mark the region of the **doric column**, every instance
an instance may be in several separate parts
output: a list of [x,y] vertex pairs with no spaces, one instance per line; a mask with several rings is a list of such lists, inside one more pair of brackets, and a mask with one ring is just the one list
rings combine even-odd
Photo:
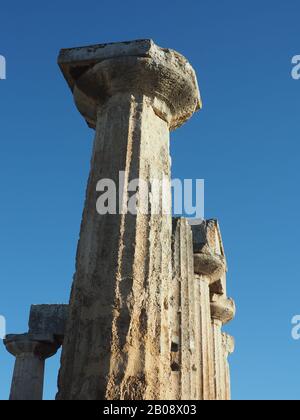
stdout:
[[9,335],[4,342],[7,349],[16,358],[10,394],[10,400],[42,400],[43,394],[44,374],[45,360],[55,354],[60,346],[61,345],[46,339],[43,342],[41,337],[35,337],[28,334],[22,335]]
[[171,346],[171,367],[172,373],[169,399],[178,400],[194,400],[197,396],[197,380],[196,361],[198,357],[195,346],[195,333],[199,326],[196,308],[195,297],[195,285],[193,265],[193,254],[192,233],[191,228],[186,219],[179,219],[175,218],[173,222],[172,253],[173,278],[170,290],[170,324]]
[[[63,350],[60,374],[58,399],[165,399],[170,385],[171,367],[168,309],[169,288],[172,279],[171,256],[171,244],[172,226],[170,185],[164,191],[152,187],[155,181],[170,180],[169,131],[183,124],[200,106],[199,92],[194,71],[185,58],[173,51],[159,48],[150,40],[125,43],[100,45],[61,51],[59,64],[72,90],[76,104],[89,126],[96,129],[96,133],[77,257],[76,269],[70,302],[70,310]],[[102,178],[114,181],[117,195],[122,195],[122,201],[117,207],[116,214],[101,214],[95,209],[99,194],[95,189]],[[126,206],[130,193],[131,182],[138,179],[139,192],[135,215],[126,213]],[[142,196],[144,183],[152,188],[146,199]],[[120,171],[125,171],[121,180],[119,175]]]
[[226,264],[223,249],[220,240],[218,226],[217,222],[213,220],[208,220],[197,226],[192,226],[193,234],[194,256],[194,265],[196,289],[196,324],[198,324],[196,338],[196,354],[199,354],[196,365],[198,382],[197,387],[198,392],[197,399],[202,400],[215,400],[213,348],[213,338],[211,324],[210,295],[210,286],[225,274]]
[[227,400],[230,395],[230,388],[229,370],[227,358],[230,351],[227,352],[227,347],[224,347],[224,337],[222,333],[222,326],[233,320],[235,313],[235,305],[232,299],[228,299],[223,295],[212,294],[211,299],[211,305],[212,327],[213,334],[214,364],[215,391],[217,400]]

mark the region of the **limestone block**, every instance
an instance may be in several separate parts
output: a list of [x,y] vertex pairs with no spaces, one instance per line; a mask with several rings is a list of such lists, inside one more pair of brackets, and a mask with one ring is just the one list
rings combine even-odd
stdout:
[[68,305],[62,304],[45,304],[41,305],[32,305],[30,310],[29,325],[29,333],[37,335],[52,335],[60,342],[62,342],[65,333],[65,329],[68,313]]

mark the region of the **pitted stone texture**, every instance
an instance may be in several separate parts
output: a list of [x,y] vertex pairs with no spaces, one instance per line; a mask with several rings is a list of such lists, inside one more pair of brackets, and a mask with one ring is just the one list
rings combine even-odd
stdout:
[[196,295],[197,290],[194,279],[192,241],[192,231],[186,219],[173,218],[173,224],[172,247],[172,257],[173,277],[169,293],[169,301],[171,346],[171,366],[172,372],[169,398],[176,400],[195,400],[197,397],[198,380],[199,371],[197,371],[198,363],[200,355],[197,345],[197,341],[199,337],[199,320],[196,303],[197,296]]
[[224,273],[221,278],[211,283],[210,284],[210,293],[212,294],[225,295],[226,297],[227,291],[227,284],[226,273]]
[[212,319],[212,325],[214,348],[214,376],[216,399],[222,401],[231,399],[230,370],[228,361],[228,357],[234,350],[234,341],[232,337],[222,332],[222,321],[216,319]]
[[226,273],[227,269],[225,255],[219,226],[217,220],[208,220],[197,226],[192,226],[193,233],[194,261],[195,278],[200,290],[200,333],[199,331],[201,356],[200,359],[200,399],[207,399],[224,400],[230,398],[230,378],[229,367],[227,359],[228,354],[225,354],[224,339],[222,336],[222,326],[232,320],[235,314],[235,306],[233,301],[226,296]]
[[45,304],[41,305],[33,305],[31,306],[29,322],[29,333],[37,335],[51,335],[60,342],[62,343],[65,332],[65,328],[68,315],[68,305],[62,304]]
[[[150,185],[154,182],[171,179],[169,145],[170,131],[183,123],[200,107],[200,96],[194,71],[186,59],[173,51],[159,48],[151,40],[80,48],[62,51],[59,58],[59,64],[72,90],[77,107],[92,128],[97,128],[77,256],[76,271],[70,301],[70,308],[63,350],[57,400],[73,399],[144,400],[166,399],[169,390],[171,371],[171,363],[169,327],[169,297],[172,272],[171,257],[172,218],[171,203],[171,187],[167,191],[151,191],[146,203],[150,210],[147,214],[143,213],[145,203],[137,202],[137,215],[127,214],[99,214],[96,209],[97,194],[96,187],[99,180],[108,179],[115,181],[117,196],[121,189],[127,202],[130,182],[139,179]],[[125,172],[124,180],[120,182],[119,171]]]
[[198,335],[196,339],[196,342],[199,348],[200,355],[198,361],[198,365],[199,385],[197,397],[198,400],[215,400],[214,383],[214,375],[213,352],[213,341],[211,325],[210,296],[209,286],[210,282],[208,277],[206,276],[195,274],[195,284],[197,289],[198,303],[196,309],[196,313],[199,318],[199,326]]
[[61,69],[73,93],[76,104],[90,127],[96,128],[97,109],[105,104],[109,98],[119,93],[133,93],[147,96],[155,112],[168,123],[171,130],[177,128],[193,115],[193,113],[201,108],[201,101],[195,72],[187,60],[180,54],[172,50],[158,47],[152,40],[138,40],[136,41],[99,45],[61,50],[58,61]]
[[[171,268],[171,190],[166,216],[159,207],[158,214],[142,215],[138,207],[138,214],[113,214],[99,215],[96,209],[97,194],[96,185],[100,179],[107,178],[114,180],[118,191],[122,189],[128,199],[128,182],[138,178],[147,182],[170,177],[169,132],[167,124],[156,115],[144,96],[122,94],[112,97],[99,112],[91,169],[77,255],[77,269],[72,290],[69,316],[63,350],[58,399],[163,399],[168,389],[170,374],[170,355],[167,310]],[[125,171],[124,185],[119,185],[119,170]],[[151,209],[153,201],[150,195],[148,203]],[[158,202],[162,203],[161,190]]]

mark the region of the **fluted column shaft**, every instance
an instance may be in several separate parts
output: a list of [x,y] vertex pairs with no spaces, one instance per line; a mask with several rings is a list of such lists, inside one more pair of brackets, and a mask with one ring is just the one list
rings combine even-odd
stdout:
[[[166,217],[159,210],[159,215],[143,214],[99,215],[96,210],[97,191],[96,186],[99,179],[108,178],[115,182],[118,193],[122,188],[126,198],[130,181],[141,178],[146,182],[170,176],[169,141],[168,125],[155,114],[146,97],[123,94],[112,97],[99,114],[85,209],[78,248],[77,265],[70,305],[70,314],[63,354],[60,380],[61,398],[66,399],[100,399],[160,399],[160,384],[167,362],[162,359],[169,345],[164,342],[167,325],[162,313],[163,302],[167,297],[172,256],[165,251],[171,248],[171,208],[169,199]],[[119,170],[125,171],[124,184],[119,186]],[[157,201],[160,207],[162,196]],[[102,310],[97,314],[97,307]],[[74,363],[78,369],[73,369]]]
[[172,242],[173,278],[170,290],[170,311],[171,357],[172,382],[171,391],[169,398],[179,400],[194,400],[197,396],[197,368],[196,363],[199,354],[196,344],[196,331],[199,324],[196,306],[196,288],[193,270],[192,233],[190,227],[186,219],[173,219],[173,238]]
[[196,274],[195,277],[196,284],[199,290],[199,303],[197,306],[199,321],[199,328],[197,336],[197,348],[199,348],[200,357],[198,358],[197,365],[198,378],[197,397],[198,400],[214,400],[215,397],[214,392],[214,375],[213,360],[212,356],[213,352],[213,340],[211,326],[211,316],[209,300],[209,285],[210,283],[208,277]]
[[[139,41],[132,43],[109,44],[102,46],[62,51],[59,61],[65,76],[72,89],[76,105],[90,126],[96,129],[96,133],[85,205],[77,254],[76,269],[70,301],[70,310],[63,349],[59,382],[58,399],[66,400],[165,399],[169,391],[171,372],[171,346],[169,334],[169,295],[172,272],[171,261],[171,240],[172,230],[171,193],[170,184],[161,188],[163,180],[170,181],[169,132],[184,122],[199,106],[199,95],[194,73],[184,58],[177,53],[160,49],[151,41]],[[117,214],[100,213],[95,203],[100,201],[96,190],[99,180],[111,179],[116,187],[115,192],[118,197],[123,191],[123,199],[117,210]],[[126,209],[133,181],[137,181],[136,214],[131,214]],[[144,184],[150,187],[150,193],[144,197]],[[120,171],[125,172],[121,181],[119,176]],[[159,189],[153,186],[158,181]]]
[[225,400],[225,384],[224,380],[225,376],[224,355],[222,341],[222,321],[216,319],[212,319],[211,324],[213,340],[213,372],[215,392],[215,396],[216,400]]

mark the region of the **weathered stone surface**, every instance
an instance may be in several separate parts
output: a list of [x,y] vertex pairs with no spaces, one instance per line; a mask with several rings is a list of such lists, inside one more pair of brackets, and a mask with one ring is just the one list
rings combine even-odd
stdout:
[[121,93],[134,93],[147,96],[153,108],[158,115],[167,122],[171,129],[175,129],[191,117],[193,113],[201,107],[201,102],[195,72],[189,63],[183,56],[172,50],[158,47],[152,40],[138,40],[126,42],[96,45],[62,50],[59,56],[58,63],[74,95],[75,101],[79,110],[82,114],[90,127],[96,128],[97,114],[99,107],[103,106],[111,97]]
[[[116,181],[117,193],[122,189],[126,202],[129,196],[128,187],[131,180],[140,179],[150,184],[155,180],[170,179],[169,131],[182,123],[200,107],[200,99],[194,71],[183,57],[172,51],[160,49],[151,40],[104,47],[91,47],[86,49],[63,51],[60,56],[59,63],[72,89],[76,104],[90,125],[96,128],[96,134],[85,207],[77,256],[76,273],[73,286],[59,381],[58,399],[165,399],[170,384],[171,364],[168,302],[172,272],[171,265],[171,237],[172,233],[171,190],[164,191],[168,198],[162,207],[163,197],[161,191],[151,193],[147,203],[151,213],[144,215],[139,202],[136,214],[99,215],[96,210],[96,187],[98,180],[106,178]],[[124,185],[119,185],[119,171],[125,171]]]
[[[69,319],[63,351],[58,399],[157,399],[166,391],[166,387],[159,388],[169,361],[164,361],[164,352],[168,352],[168,345],[164,343],[163,334],[167,337],[168,327],[163,320],[171,269],[171,254],[171,218],[160,215],[99,215],[96,210],[96,184],[100,178],[114,179],[119,188],[126,190],[131,179],[141,178],[149,181],[155,177],[161,179],[164,174],[169,176],[169,131],[166,123],[154,114],[145,97],[123,95],[111,98],[104,111],[99,116],[92,165],[77,257],[77,268],[71,297]],[[119,169],[125,171],[125,185],[118,185]]]
[[216,400],[226,400],[230,399],[230,376],[228,360],[228,355],[234,351],[234,343],[233,338],[223,333],[222,332],[222,327],[234,318],[236,310],[234,301],[226,297],[226,295],[222,295],[211,293],[211,304],[210,302],[211,309],[212,325],[213,337],[214,359],[214,370],[215,386]]
[[215,220],[204,220],[202,224],[192,226],[194,259],[195,282],[199,291],[199,301],[200,327],[198,339],[200,348],[199,371],[199,378],[198,399],[203,400],[212,400],[216,399],[214,380],[214,341],[213,332],[211,324],[210,288],[212,285],[218,290],[222,289],[223,285],[221,279],[224,275],[226,271],[226,260],[218,222]]
[[41,305],[32,305],[30,310],[29,327],[29,333],[37,335],[52,335],[58,342],[62,343],[65,332],[65,328],[68,314],[68,305],[62,304],[45,304]]
[[217,255],[221,256],[225,259],[225,254],[219,226],[217,219],[210,219],[208,220],[204,220],[201,224],[197,225],[192,225],[193,239],[193,246],[194,254],[204,253],[210,255]]
[[31,334],[23,334],[19,335],[8,335],[4,342],[7,349],[16,358],[10,395],[10,400],[42,400],[43,393],[44,375],[45,359],[51,357],[57,352],[59,345],[49,337]]
[[170,324],[171,346],[171,359],[172,379],[169,398],[177,400],[192,400],[197,398],[197,362],[200,356],[199,350],[196,346],[196,339],[198,336],[199,321],[196,312],[194,270],[193,271],[192,234],[191,229],[186,219],[177,219],[173,219],[172,252],[173,279],[170,289]]
[[232,337],[226,334],[222,333],[222,321],[216,318],[212,318],[213,343],[214,353],[214,376],[215,390],[216,400],[230,400],[231,396],[230,387],[230,372],[228,360],[228,356],[234,351],[234,341]]
[[224,325],[231,321],[234,318],[236,310],[235,305],[233,300],[222,295],[213,294],[211,297],[211,312],[212,318],[221,321],[222,325]]
[[230,380],[229,367],[224,348],[224,339],[222,335],[222,326],[232,320],[235,314],[235,307],[234,302],[226,297],[226,274],[227,268],[224,250],[219,226],[217,220],[208,220],[197,226],[192,226],[193,234],[194,264],[195,278],[200,294],[199,310],[200,308],[200,329],[199,333],[201,357],[199,363],[200,379],[199,394],[199,398],[204,400],[211,399],[222,400],[230,398],[230,390],[226,387],[230,387]]
[[224,273],[222,277],[219,279],[211,283],[210,284],[210,292],[211,294],[224,295],[226,296],[227,294],[226,273]]

